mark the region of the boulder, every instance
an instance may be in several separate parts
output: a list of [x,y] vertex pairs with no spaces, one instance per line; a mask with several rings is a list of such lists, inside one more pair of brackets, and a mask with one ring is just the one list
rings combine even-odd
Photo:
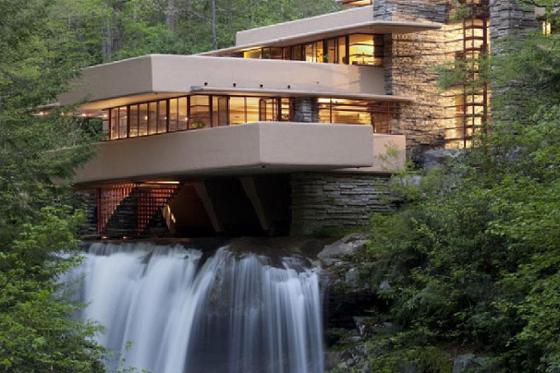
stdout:
[[363,233],[354,233],[343,238],[325,247],[318,255],[318,257],[324,266],[332,266],[342,261],[345,257],[356,253],[366,247],[368,241],[367,234]]

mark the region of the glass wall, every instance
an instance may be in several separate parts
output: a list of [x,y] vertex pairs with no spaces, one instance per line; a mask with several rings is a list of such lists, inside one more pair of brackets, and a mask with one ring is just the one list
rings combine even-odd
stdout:
[[[113,140],[181,131],[258,122],[292,121],[294,116],[293,98],[283,97],[235,96],[217,95],[193,95],[189,96],[178,97],[108,109],[107,116],[108,139]],[[391,121],[396,115],[396,106],[389,103],[339,99],[322,98],[318,100],[320,123],[360,124],[373,126],[375,132],[382,133],[390,133]]]
[[321,123],[330,123],[353,124],[371,125],[376,133],[391,133],[391,121],[397,117],[398,113],[398,109],[397,105],[389,102],[372,102],[361,100],[333,99],[324,98],[319,98],[319,119]]
[[291,119],[292,106],[290,98],[211,95],[193,95],[173,98],[109,109],[107,114],[108,122],[108,139],[113,140],[180,131],[257,122],[262,121],[287,121]]
[[371,34],[351,34],[349,35],[327,39],[323,39],[308,43],[286,47],[269,47],[253,49],[243,52],[243,58],[290,60],[303,61],[317,63],[326,63],[383,66],[384,42],[383,35]]

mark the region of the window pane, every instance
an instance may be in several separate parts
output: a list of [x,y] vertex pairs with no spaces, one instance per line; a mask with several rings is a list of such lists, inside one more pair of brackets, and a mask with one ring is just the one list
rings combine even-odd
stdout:
[[126,138],[128,134],[127,131],[128,130],[127,125],[128,118],[127,113],[127,107],[122,107],[120,108],[119,109],[119,138]]
[[149,115],[148,113],[149,119],[148,128],[149,128],[148,132],[150,136],[151,135],[157,133],[157,104],[156,102],[152,102],[150,103],[149,104]]
[[271,98],[266,99],[262,98],[264,99],[260,99],[259,106],[259,121],[275,121],[277,117],[276,100],[277,99]]
[[138,105],[131,105],[130,108],[130,137],[134,137],[138,136]]
[[303,46],[302,45],[299,45],[292,47],[292,60],[295,60],[300,61],[304,60]]
[[246,123],[245,112],[245,97],[230,97],[229,108],[229,112],[230,118],[229,120],[230,124],[235,125],[239,124]]
[[103,111],[102,120],[102,139],[107,141],[110,128],[109,130],[110,121],[109,123],[109,120],[110,110],[105,110]]
[[187,97],[183,97],[178,99],[178,130],[186,130],[188,126],[187,127],[188,122],[187,101]]
[[227,105],[228,97],[224,96],[213,96],[212,113],[212,124],[214,127],[219,126],[228,126],[228,118]]
[[209,96],[197,95],[190,97],[190,110],[191,116],[189,129],[196,129],[210,127],[210,117]]
[[178,99],[170,99],[169,102],[169,122],[168,131],[171,132],[177,131],[178,127],[177,119],[178,117]]
[[283,59],[283,49],[281,48],[270,48],[270,58],[272,59],[276,59],[280,60]]
[[167,130],[167,100],[163,100],[158,102],[158,128],[157,132],[160,133],[165,133]]
[[246,98],[247,106],[247,123],[254,123],[259,121],[259,98],[255,97],[248,97]]
[[290,47],[286,47],[284,48],[283,49],[283,59],[286,60],[290,60],[292,56],[291,55],[291,49]]
[[262,52],[260,48],[256,49],[254,49],[246,51],[243,52],[243,56],[244,58],[253,59],[261,59],[262,57]]
[[327,58],[326,62],[329,63],[337,63],[337,39],[329,39],[327,42],[327,49],[328,47],[327,54]]
[[349,36],[350,44],[349,48],[350,54],[350,64],[369,65],[374,65],[374,39],[373,35],[361,34],[354,34]]
[[291,119],[291,99],[287,98],[282,98],[281,101],[281,111],[280,120],[283,121],[290,121]]
[[119,138],[118,133],[119,124],[118,119],[118,109],[111,109],[110,112],[111,123],[110,136],[111,140]]
[[308,62],[314,62],[315,58],[314,49],[314,44],[312,43],[310,44],[306,44],[305,47],[305,61]]
[[343,37],[339,37],[338,42],[338,63],[341,64],[346,64],[347,62],[346,49],[347,44],[346,43],[346,38],[344,35]]
[[358,124],[372,124],[371,114],[369,110],[368,104],[366,101],[352,100],[332,99],[332,122],[335,123]]
[[140,105],[139,106],[139,136],[146,136],[148,133],[148,105],[146,104],[142,104]]
[[314,43],[315,53],[315,61],[313,62],[322,63],[323,63],[325,59],[324,52],[323,42],[322,40]]

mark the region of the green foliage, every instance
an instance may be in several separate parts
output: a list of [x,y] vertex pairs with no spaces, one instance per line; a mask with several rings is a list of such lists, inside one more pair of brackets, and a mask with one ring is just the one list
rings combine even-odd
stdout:
[[56,278],[77,261],[73,256],[63,259],[55,253],[63,251],[74,252],[77,246],[76,232],[83,215],[78,212],[70,190],[63,180],[72,175],[75,166],[87,159],[90,153],[88,145],[96,136],[80,121],[60,112],[64,109],[55,110],[49,115],[33,115],[39,105],[54,102],[80,68],[91,61],[88,43],[80,41],[68,14],[63,17],[58,3],[45,0],[15,1],[0,1],[0,47],[4,50],[0,65],[0,324],[0,369],[9,372],[96,372],[104,370],[100,363],[103,351],[90,338],[97,328],[93,325],[72,320],[71,316],[78,307],[61,298]]
[[96,372],[104,370],[101,364],[103,350],[89,338],[99,328],[92,324],[75,321],[71,317],[79,307],[60,298],[59,286],[56,281],[57,276],[76,264],[76,259],[72,257],[65,259],[53,253],[62,249],[71,250],[77,248],[77,242],[74,238],[75,232],[82,220],[79,213],[69,214],[64,210],[45,208],[40,212],[38,220],[32,224],[26,224],[22,227],[19,238],[13,242],[13,251],[0,253],[0,370],[17,372]]
[[[425,173],[419,186],[403,182],[402,193],[407,202],[398,214],[373,217],[372,222],[372,238],[366,265],[373,286],[388,280],[392,287],[379,291],[379,296],[389,302],[390,308],[384,317],[402,327],[402,331],[385,337],[379,336],[372,342],[386,346],[386,350],[376,362],[380,367],[404,360],[418,365],[418,360],[427,357],[426,349],[472,351],[486,357],[490,371],[519,372],[547,371],[556,373],[560,368],[560,164],[560,97],[557,85],[560,80],[560,70],[556,69],[560,49],[558,36],[543,38],[536,35],[516,45],[515,52],[492,62],[493,82],[501,87],[499,102],[496,106],[492,133],[480,147],[469,151],[454,164]],[[514,89],[505,84],[515,75]],[[443,371],[424,367],[422,372]]]

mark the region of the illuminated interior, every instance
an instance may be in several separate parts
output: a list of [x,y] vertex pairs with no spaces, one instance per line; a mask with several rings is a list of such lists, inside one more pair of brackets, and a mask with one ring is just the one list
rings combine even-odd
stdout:
[[[239,96],[216,95],[191,95],[143,103],[137,103],[108,109],[103,117],[107,140],[115,140],[173,132],[206,128],[261,122],[272,122],[293,121],[294,113],[293,98],[281,97]],[[319,119],[320,123],[372,125],[375,133],[390,133],[390,122],[397,112],[396,104],[385,102],[324,98],[318,98]]]
[[252,59],[270,59],[303,61],[315,63],[328,63],[341,64],[382,66],[384,53],[383,42],[383,35],[373,34],[352,34],[328,39],[323,39],[307,43],[284,47],[266,47],[253,49],[243,52],[243,58]]

